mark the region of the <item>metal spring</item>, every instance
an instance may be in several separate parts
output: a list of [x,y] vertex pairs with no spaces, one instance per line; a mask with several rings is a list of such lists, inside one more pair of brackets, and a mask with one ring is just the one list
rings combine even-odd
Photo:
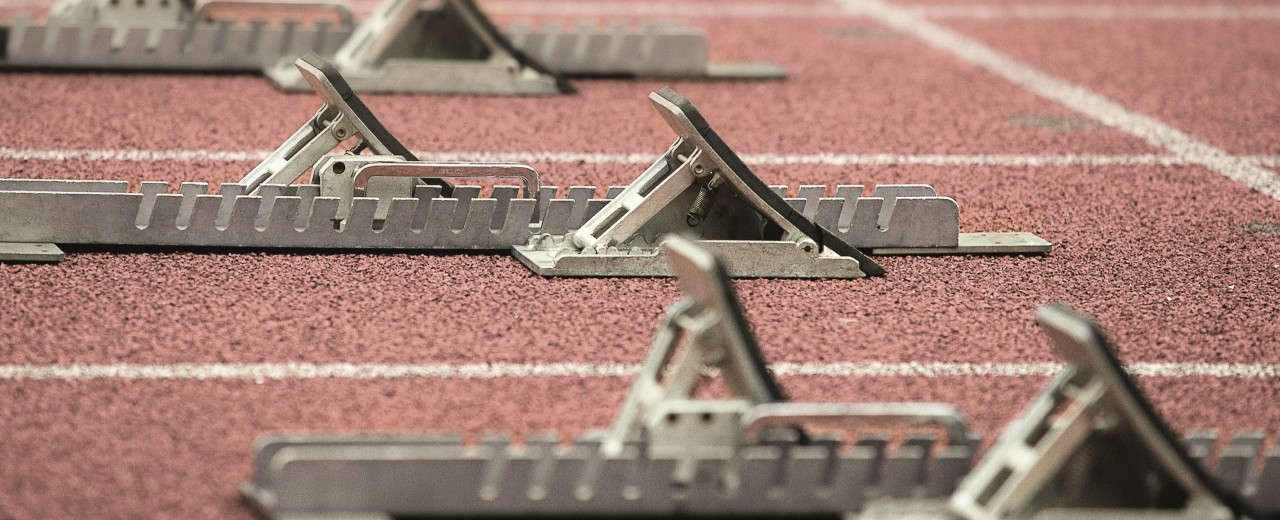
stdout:
[[723,181],[719,174],[715,174],[705,185],[701,187],[686,216],[686,222],[688,226],[693,227],[697,226],[705,219],[716,199],[718,194],[718,190]]

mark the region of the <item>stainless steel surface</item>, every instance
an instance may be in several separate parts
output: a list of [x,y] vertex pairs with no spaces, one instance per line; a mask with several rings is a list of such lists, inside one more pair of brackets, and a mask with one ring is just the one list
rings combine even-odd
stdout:
[[54,263],[61,262],[64,258],[63,252],[56,244],[48,243],[28,243],[0,242],[0,262],[31,262]]

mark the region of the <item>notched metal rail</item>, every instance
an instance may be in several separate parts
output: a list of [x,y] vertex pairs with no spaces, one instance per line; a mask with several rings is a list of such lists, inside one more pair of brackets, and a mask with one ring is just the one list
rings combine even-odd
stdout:
[[[439,187],[416,185],[411,196],[394,198],[352,197],[347,218],[339,218],[343,197],[320,197],[320,185],[263,185],[251,196],[244,184],[223,184],[211,195],[207,183],[182,183],[174,193],[166,182],[143,182],[137,192],[130,192],[126,181],[0,179],[0,242],[44,242],[60,244],[116,244],[129,245],[320,248],[463,249],[506,250],[540,235],[561,236],[580,228],[626,187],[610,187],[601,199],[595,186],[538,187],[536,197],[523,196],[524,187],[494,186],[489,197],[480,197],[481,187],[455,185],[452,197],[441,197]],[[873,197],[859,197],[863,186],[839,186],[836,191],[846,196],[816,198],[817,187],[801,187],[799,197],[783,199],[797,211],[813,215],[814,221],[858,247],[874,248],[884,244],[924,248],[949,245],[945,233],[940,240],[934,227],[924,234],[897,230],[896,223],[941,214],[955,215],[955,201],[945,197],[923,197],[922,186],[878,186]],[[958,227],[957,218],[946,218],[937,228]],[[918,196],[898,199],[899,188],[905,188]],[[785,186],[770,186],[775,193],[786,193]]]

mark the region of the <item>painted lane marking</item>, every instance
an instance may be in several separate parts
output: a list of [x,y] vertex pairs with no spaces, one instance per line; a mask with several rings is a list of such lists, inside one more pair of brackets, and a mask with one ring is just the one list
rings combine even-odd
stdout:
[[[905,5],[901,8],[926,18],[947,19],[999,20],[1008,19],[1045,20],[1087,19],[1096,20],[1260,20],[1280,19],[1280,5],[1132,5],[1118,4],[1081,5],[1067,4],[1023,5],[972,4],[968,5]],[[749,3],[719,4],[693,2],[685,3],[643,3],[562,1],[558,2],[491,1],[483,2],[487,13],[509,16],[626,16],[740,18],[824,18],[859,15],[864,13],[824,4]]]
[[931,22],[911,11],[890,5],[880,0],[837,0],[852,10],[866,14],[890,28],[914,37],[971,65],[981,68],[1046,99],[1056,102],[1107,125],[1139,138],[1176,156],[1209,169],[1280,201],[1280,176],[1256,163],[1233,155],[1208,143],[1197,139],[1150,116],[1133,111],[1110,99],[1083,86],[1074,84],[1012,58],[979,41]]
[[[372,363],[207,363],[182,363],[178,364],[80,364],[54,365],[0,365],[0,380],[207,380],[230,379],[271,380],[310,379],[433,379],[448,380],[569,377],[592,378],[620,378],[633,376],[641,369],[639,364],[601,363],[388,364]],[[769,368],[775,375],[789,377],[905,377],[928,378],[957,377],[1045,377],[1055,375],[1064,366],[1059,363],[914,363],[838,362],[834,363],[773,363]],[[1271,379],[1280,377],[1280,364],[1160,363],[1132,363],[1126,369],[1133,375],[1140,377],[1185,378],[1198,377],[1248,379]]]

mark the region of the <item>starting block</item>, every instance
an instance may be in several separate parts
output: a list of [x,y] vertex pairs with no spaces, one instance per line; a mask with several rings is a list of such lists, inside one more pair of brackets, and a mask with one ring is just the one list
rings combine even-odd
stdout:
[[[504,95],[541,95],[573,92],[564,76],[756,79],[782,79],[786,73],[777,65],[766,63],[711,63],[706,34],[679,23],[650,23],[633,29],[617,23],[601,29],[582,23],[569,30],[553,22],[539,26],[516,22],[502,31],[470,0],[384,0],[371,15],[357,24],[342,0],[60,0],[40,23],[28,15],[17,16],[8,26],[0,26],[0,67],[34,69],[213,71],[264,71],[281,89],[303,91],[309,87],[292,66],[295,58],[311,53],[331,58],[358,92],[420,92]],[[235,12],[256,16],[275,11],[286,18],[273,24],[257,17],[240,24]]]
[[[238,182],[223,184],[213,194],[206,183],[182,183],[173,194],[167,182],[144,182],[132,193],[128,182],[0,178],[0,244],[104,244],[191,247],[511,251],[541,274],[588,276],[648,276],[669,274],[657,259],[657,243],[667,234],[689,234],[730,257],[730,272],[737,276],[794,277],[856,277],[881,271],[863,252],[1044,252],[1050,244],[1034,237],[1017,234],[1004,242],[1023,241],[1015,248],[992,242],[968,249],[959,230],[959,211],[955,201],[920,185],[878,186],[872,197],[862,197],[860,186],[839,186],[834,198],[823,197],[826,186],[802,186],[794,198],[784,198],[788,188],[764,186],[718,138],[688,101],[668,89],[654,95],[653,101],[681,137],[643,176],[629,187],[574,186],[562,194],[555,186],[543,186],[536,170],[519,163],[422,162],[378,121],[341,74],[314,54],[294,64],[324,104],[296,132]],[[486,197],[478,186],[453,185],[452,180],[493,177],[518,181],[519,186],[495,186]]]
[[[358,92],[463,93],[497,95],[543,95],[574,92],[564,76],[678,77],[682,78],[771,79],[786,77],[779,67],[769,64],[709,64],[707,40],[702,33],[677,24],[646,25],[635,31],[616,24],[602,31],[584,24],[569,32],[554,23],[535,28],[527,24],[517,24],[503,34],[471,0],[449,0],[425,5],[419,0],[385,0],[354,32],[333,57],[333,63]],[[287,58],[264,72],[284,90],[302,91],[308,88]]]
[[650,95],[650,101],[678,137],[675,143],[634,181],[577,230],[562,236],[540,234],[513,249],[517,258],[542,276],[663,276],[671,273],[659,256],[658,245],[663,237],[675,234],[693,237],[725,259],[732,276],[755,277],[847,278],[883,274],[883,269],[858,249],[891,254],[932,253],[1047,253],[1050,243],[1028,233],[988,233],[968,236],[959,232],[959,208],[953,199],[937,196],[931,187],[918,185],[879,186],[874,197],[861,198],[861,186],[837,187],[837,198],[824,198],[825,186],[810,186],[799,189],[802,200],[787,202],[780,191],[765,185],[716,133],[690,101],[668,88]]
[[[531,515],[551,516],[810,515],[856,511],[880,497],[946,497],[969,466],[975,445],[961,416],[950,405],[927,403],[799,403],[788,401],[768,370],[737,303],[723,265],[711,254],[688,241],[672,237],[665,246],[687,297],[668,311],[647,358],[610,430],[589,432],[566,446],[553,437],[538,437],[521,444],[505,438],[487,438],[472,446],[452,437],[268,437],[257,443],[254,479],[243,487],[243,496],[267,518],[513,517]],[[811,435],[805,427],[817,424],[864,428],[910,428],[926,430],[899,447],[888,446],[883,436],[868,436],[846,451],[840,437]],[[697,397],[696,389],[709,383],[714,370],[729,395],[723,398]]]

